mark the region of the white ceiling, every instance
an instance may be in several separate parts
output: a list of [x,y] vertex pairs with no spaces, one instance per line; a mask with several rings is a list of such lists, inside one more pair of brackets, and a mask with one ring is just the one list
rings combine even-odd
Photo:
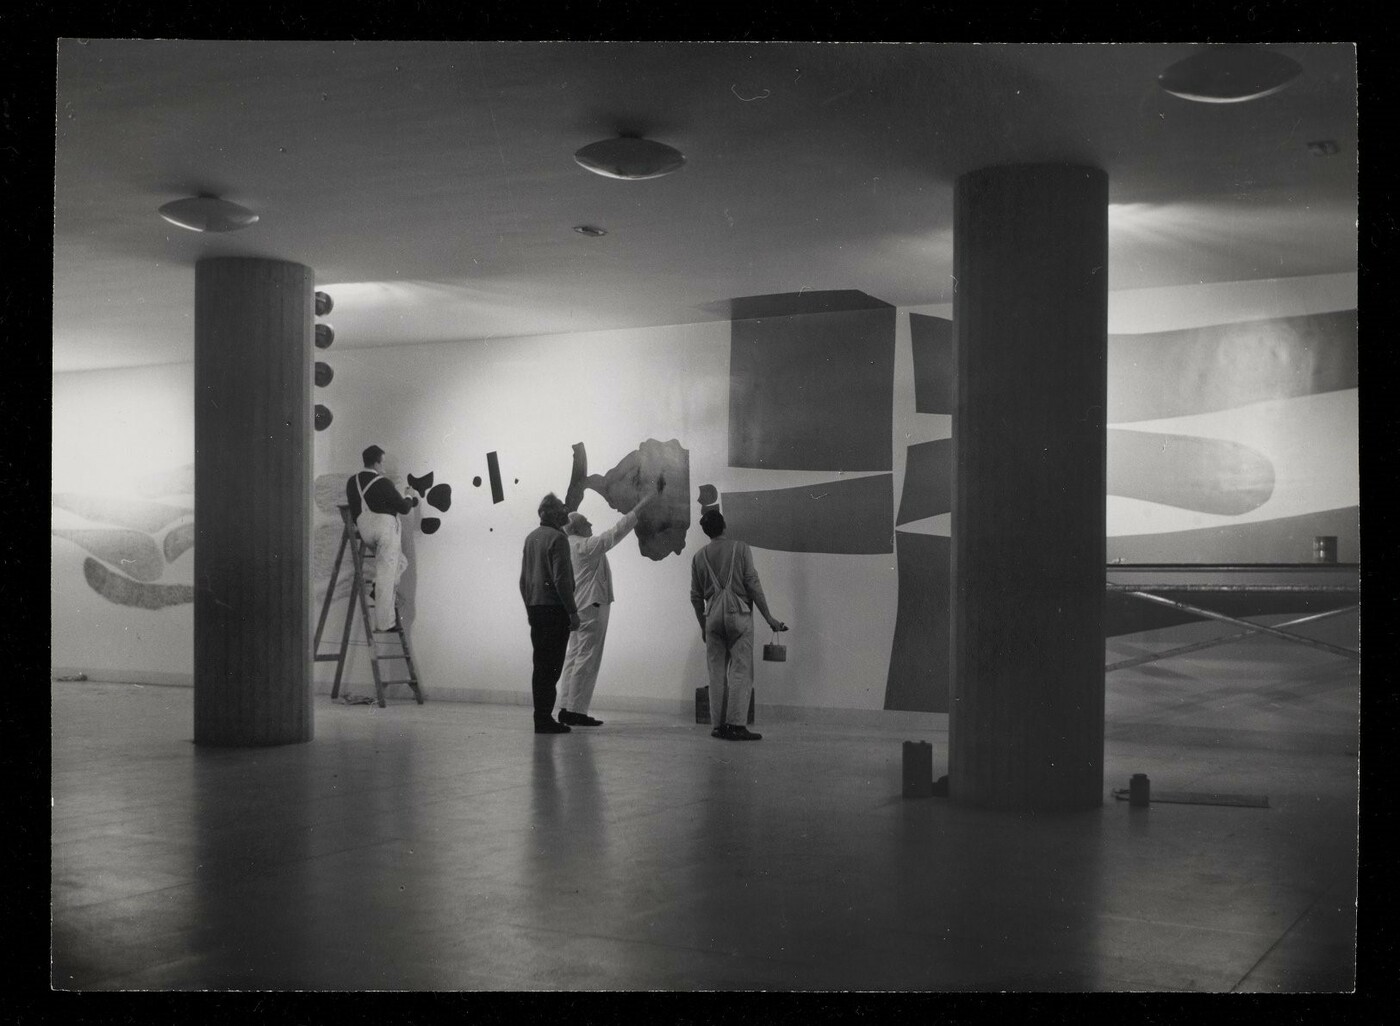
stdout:
[[[898,306],[951,302],[952,184],[959,173],[995,163],[1066,160],[1098,164],[1110,174],[1110,288],[1122,289],[1352,272],[1356,271],[1356,52],[1351,44],[1273,45],[1302,65],[1305,74],[1280,93],[1244,104],[1196,104],[1162,92],[1155,76],[1196,47],[1177,44],[816,44],[144,41],[62,39],[58,50],[54,276],[55,371],[192,360],[193,262],[205,255],[256,255],[305,262],[334,299],[337,348],[632,327],[722,318],[729,297],[815,289],[859,289]],[[571,160],[578,147],[624,130],[643,133],[684,151],[687,167],[665,178],[630,183],[589,174]],[[261,221],[240,233],[207,236],[171,227],[155,214],[162,203],[206,191],[253,208]],[[1314,156],[1306,143],[1327,138],[1339,145],[1337,156]],[[608,228],[597,240],[571,231],[579,223]]]

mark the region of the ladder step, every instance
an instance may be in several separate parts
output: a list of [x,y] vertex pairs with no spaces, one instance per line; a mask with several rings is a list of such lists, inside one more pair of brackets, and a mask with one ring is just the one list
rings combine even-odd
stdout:
[[371,657],[376,661],[397,660],[409,661],[409,657],[405,654],[391,655],[390,654],[380,655],[377,654]]
[[382,686],[386,686],[398,684],[406,684],[410,685],[416,690],[418,685],[415,679],[403,679],[401,680],[385,680],[380,682]]
[[314,661],[339,661],[340,657],[339,653],[331,653],[329,654],[320,654],[314,656]]

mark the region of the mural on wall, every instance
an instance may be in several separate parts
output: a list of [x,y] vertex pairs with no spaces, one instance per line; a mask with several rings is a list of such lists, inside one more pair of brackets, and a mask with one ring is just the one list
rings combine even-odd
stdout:
[[[584,486],[598,493],[616,511],[626,514],[664,481],[665,486],[658,500],[643,508],[634,531],[641,553],[655,562],[683,551],[690,523],[689,494],[689,453],[675,438],[665,442],[648,438],[603,475],[588,475],[584,480]],[[586,471],[586,455],[580,442],[574,446],[575,467],[582,465]],[[574,496],[572,481],[567,495]]]
[[[194,601],[190,584],[154,584],[193,545],[193,463],[148,474],[134,482],[135,496],[65,492],[52,494],[51,534],[89,552],[83,563],[83,578],[95,592],[114,604],[153,610]],[[74,526],[59,526],[59,520]]]
[[[1112,424],[1191,418],[1257,404],[1295,401],[1356,388],[1356,310],[1108,337],[1108,423]],[[1107,428],[1107,494],[1211,516],[1238,517],[1264,509],[1277,492],[1280,455],[1231,438],[1122,427]],[[884,708],[946,712],[949,647],[948,603],[950,537],[897,531],[899,596]],[[1209,527],[1108,537],[1109,562],[1227,563],[1303,561],[1318,534],[1350,539],[1354,552],[1360,509],[1351,505]],[[953,333],[950,319],[910,313],[910,333],[915,372],[915,406],[918,413],[953,414]],[[909,445],[897,524],[902,525],[952,511],[952,439]],[[1196,617],[1110,594],[1104,606],[1108,636],[1195,621]],[[1243,594],[1221,611],[1241,616],[1331,608],[1325,599]],[[1183,422],[1183,426],[1208,430],[1222,421]]]

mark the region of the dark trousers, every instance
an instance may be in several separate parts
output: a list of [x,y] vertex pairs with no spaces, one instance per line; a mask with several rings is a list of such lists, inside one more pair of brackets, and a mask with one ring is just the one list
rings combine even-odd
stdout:
[[568,614],[562,606],[541,605],[527,607],[533,650],[533,667],[532,688],[535,719],[551,719],[557,695],[557,685],[564,663],[570,633]]

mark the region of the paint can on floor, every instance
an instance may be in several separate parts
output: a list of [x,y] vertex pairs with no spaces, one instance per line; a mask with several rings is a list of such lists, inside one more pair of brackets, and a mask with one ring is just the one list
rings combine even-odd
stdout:
[[1315,536],[1314,543],[1314,561],[1318,563],[1337,563],[1337,536]]
[[932,745],[928,742],[904,741],[903,746],[903,797],[908,798],[932,797],[933,792],[932,763]]
[[1150,803],[1150,783],[1147,774],[1138,773],[1131,776],[1129,787],[1129,805],[1137,807],[1147,807]]

